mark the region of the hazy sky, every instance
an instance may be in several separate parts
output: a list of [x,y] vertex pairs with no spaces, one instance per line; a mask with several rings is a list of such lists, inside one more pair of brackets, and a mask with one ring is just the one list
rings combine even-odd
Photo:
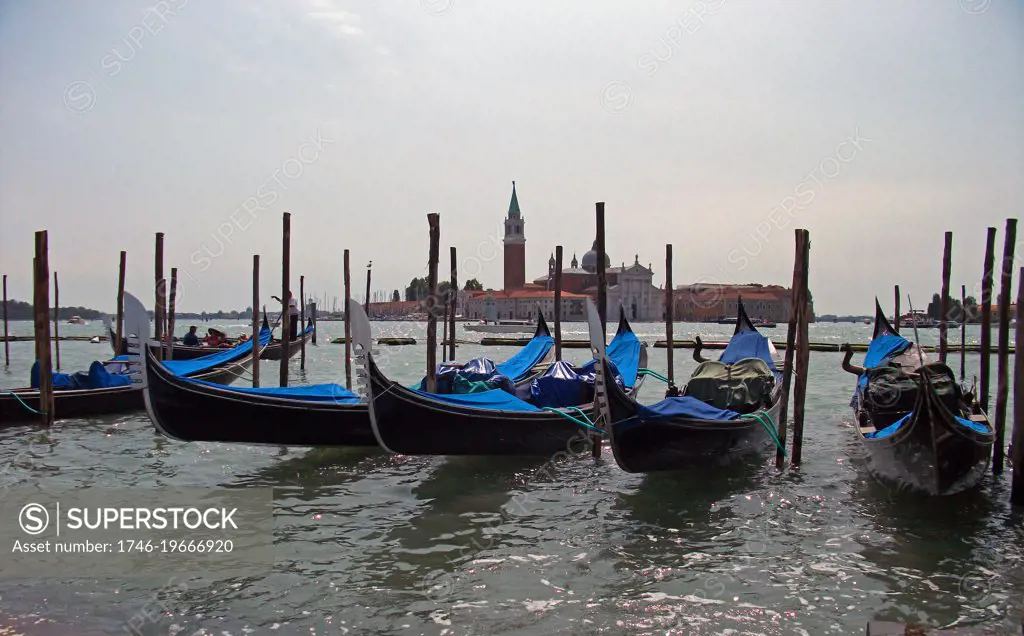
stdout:
[[281,212],[291,211],[293,289],[305,273],[309,290],[341,295],[343,248],[352,250],[353,287],[362,290],[365,262],[374,260],[374,289],[400,288],[427,271],[427,212],[441,213],[442,270],[452,244],[462,257],[460,279],[476,274],[487,286],[501,286],[500,229],[514,178],[526,223],[528,280],[541,275],[556,243],[582,256],[594,238],[594,201],[606,201],[610,260],[654,263],[656,285],[664,280],[664,244],[674,243],[674,281],[791,283],[795,226],[812,231],[811,285],[818,312],[870,313],[875,293],[888,300],[897,282],[923,307],[940,285],[943,230],[955,231],[952,284],[975,288],[980,277],[986,225],[1002,225],[1024,202],[1024,3],[1011,0],[829,1],[726,0],[621,2],[490,1],[194,0],[83,2],[36,0],[4,2],[0,15],[0,268],[9,275],[9,295],[30,299],[33,231],[49,229],[50,265],[61,274],[61,304],[113,308],[119,249],[128,250],[128,290],[151,299],[154,232],[166,232],[166,267],[180,267],[182,311],[241,308],[251,303],[251,255],[262,255],[264,296],[280,292]]

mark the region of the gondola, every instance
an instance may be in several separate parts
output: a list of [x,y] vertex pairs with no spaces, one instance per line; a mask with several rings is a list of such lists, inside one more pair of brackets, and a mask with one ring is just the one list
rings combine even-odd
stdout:
[[[147,412],[158,430],[168,437],[188,441],[328,447],[336,446],[377,447],[377,441],[372,431],[367,404],[349,390],[337,384],[275,388],[226,387],[179,377],[167,370],[166,363],[159,362],[151,349],[147,356],[144,371]],[[506,363],[506,370],[529,376],[528,363],[532,360],[534,364],[546,358],[545,338],[551,337],[543,320],[538,326],[537,338]],[[142,309],[137,308],[131,313],[133,330],[148,331],[149,323]]]
[[847,346],[843,369],[859,376],[853,402],[856,436],[866,450],[868,469],[881,480],[903,490],[937,496],[954,494],[975,487],[986,473],[994,442],[994,433],[986,415],[970,393],[958,383],[951,369],[943,363],[926,363],[919,347],[900,335],[890,324],[876,299],[875,327],[863,367],[851,366],[852,350]]
[[[777,438],[776,427],[781,404],[781,378],[776,365],[776,353],[769,339],[758,332],[740,302],[735,332],[718,361],[702,361],[685,387],[663,400],[653,405],[641,405],[615,383],[609,381],[610,367],[606,356],[601,356],[598,377],[597,402],[608,429],[616,462],[626,472],[637,473],[687,469],[696,466],[732,463],[770,447]],[[601,343],[591,343],[596,349]]]
[[[110,381],[103,379],[111,374],[103,369],[112,365],[95,362],[90,368],[88,380],[83,379],[81,384],[92,385],[87,388],[54,389],[55,419],[65,419],[136,411],[144,408],[141,381],[117,386],[107,386]],[[252,362],[252,345],[235,348],[192,360],[168,362],[181,377],[212,384],[228,384],[244,374]],[[39,390],[35,388],[18,388],[0,392],[0,425],[29,422],[37,419],[40,408]],[[138,366],[134,355],[126,354],[109,361],[125,367]],[[261,331],[260,341],[264,344],[269,341],[270,333],[268,329]],[[117,375],[127,375],[128,369],[122,369]]]
[[[173,360],[190,360],[227,350],[245,343],[232,342],[228,345],[217,347],[188,346],[175,343],[171,353]],[[310,317],[301,338],[296,338],[289,343],[289,358],[295,355],[301,348],[303,340],[308,344],[314,336],[315,326]],[[267,360],[280,360],[282,344],[280,340],[272,339],[262,352],[260,358]],[[108,335],[112,350],[118,355],[123,355],[127,353],[127,338],[122,338],[121,352],[117,351],[116,334],[108,317],[104,321],[107,327]],[[271,329],[265,313],[264,313],[261,329]],[[155,342],[151,342],[151,347],[157,346]]]
[[[54,388],[54,420],[87,417],[136,411],[144,408],[141,386],[136,383],[116,385],[111,379],[118,381],[117,376],[124,377],[123,369],[113,369],[114,365],[94,362],[88,373],[74,374],[87,377],[74,384],[83,388]],[[16,388],[0,391],[0,427],[38,421],[41,408],[38,388]],[[55,373],[56,377],[75,377]],[[121,367],[121,361],[117,361],[117,366]]]
[[[592,404],[582,404],[572,408],[542,408],[499,389],[476,393],[453,395],[432,394],[405,387],[388,379],[376,363],[372,352],[369,323],[358,304],[352,303],[352,338],[356,345],[360,376],[369,396],[370,418],[377,441],[389,452],[410,455],[552,456],[560,452],[572,452],[587,443],[592,432],[580,416],[592,416]],[[635,391],[643,377],[637,373],[647,352],[621,313],[617,334],[610,346],[620,353],[618,369],[627,387]]]

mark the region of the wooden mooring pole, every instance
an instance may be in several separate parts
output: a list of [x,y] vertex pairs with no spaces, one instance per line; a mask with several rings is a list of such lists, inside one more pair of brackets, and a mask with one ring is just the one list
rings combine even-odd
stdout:
[[[304,275],[300,275],[300,300],[299,334],[300,334],[304,334],[305,328],[305,314],[306,310],[305,306],[304,285]],[[301,335],[300,336],[300,370],[305,370],[306,355],[305,346],[305,338]]]
[[49,316],[49,277],[48,254],[48,234],[45,230],[36,232],[35,237],[34,277],[34,299],[33,297],[36,358],[39,364],[39,408],[42,425],[48,426],[54,423],[54,406],[50,349]]
[[116,355],[121,355],[123,351],[123,341],[124,333],[123,329],[124,315],[124,295],[126,268],[126,251],[120,251],[117,294],[116,301],[117,305],[116,310],[116,341],[114,350]]
[[942,363],[946,363],[948,355],[948,321],[950,293],[951,257],[953,233],[946,231],[944,239],[944,245],[942,269],[941,294],[939,312],[939,358]]
[[[254,255],[253,260],[252,285],[253,285],[252,308],[252,340],[254,349],[258,350],[259,344],[259,337],[261,325],[259,315],[259,279],[260,259],[260,255]],[[252,386],[257,389],[260,385],[259,368],[259,364],[260,356],[254,353],[253,357],[252,374]]]
[[280,369],[280,387],[288,387],[289,357],[291,342],[291,318],[288,313],[290,292],[290,212],[283,212],[282,238],[282,304],[281,323],[282,327]]
[[802,442],[804,423],[806,393],[809,371],[809,345],[808,328],[810,317],[809,273],[809,255],[810,243],[808,230],[803,229],[801,239],[799,300],[798,309],[797,341],[795,365],[794,404],[793,442],[791,466],[800,466],[802,458]]
[[960,324],[961,328],[960,341],[960,378],[962,384],[965,381],[966,373],[966,325],[967,321],[966,310],[966,285],[961,285],[961,301]]
[[562,268],[563,246],[559,245],[555,247],[554,297],[555,358],[557,362],[562,360],[561,314],[562,280]]
[[673,354],[674,332],[673,282],[672,278],[673,258],[673,251],[672,244],[666,244],[665,290],[664,294],[667,350],[667,374],[668,382],[667,393],[675,393],[674,374],[674,359]]
[[166,338],[167,342],[168,359],[173,360],[174,337],[175,329],[176,307],[177,283],[177,267],[171,267],[171,276],[169,302],[167,325],[167,334]]
[[54,290],[54,304],[53,327],[54,350],[55,356],[55,369],[60,372],[61,366],[60,359],[59,316],[59,291],[58,274],[55,270],[53,274]]
[[789,400],[791,389],[799,318],[800,296],[800,287],[802,279],[802,259],[803,249],[802,245],[803,235],[799,229],[795,231],[796,247],[790,305],[790,311],[784,360],[781,406],[778,425],[778,436],[780,444],[776,454],[776,468],[780,470],[785,466],[785,448],[787,439]]
[[443,301],[443,310],[441,352],[442,362],[447,361],[448,347],[448,332],[449,322],[450,290],[446,290]]
[[[1024,353],[1015,347],[1014,412],[1014,426],[1011,445],[1012,477],[1011,504],[1024,506]],[[1016,317],[1015,342],[1020,343],[1024,338],[1024,275],[1024,267],[1019,269]]]
[[998,302],[999,314],[997,385],[995,429],[995,444],[993,448],[993,474],[1000,475],[1004,470],[1006,414],[1009,389],[1008,351],[1010,330],[1009,326],[1013,267],[1016,231],[1016,219],[1007,219],[1005,231],[1000,293]]
[[371,284],[372,262],[371,260],[367,265],[366,276],[366,281],[364,305],[364,310],[369,320],[371,316],[370,307],[370,292]]
[[980,342],[981,354],[979,375],[980,393],[979,397],[982,409],[985,413],[989,412],[990,383],[991,323],[991,309],[994,272],[994,254],[997,228],[989,227],[987,231],[986,249],[984,259],[981,301],[981,327]]
[[426,364],[427,392],[436,392],[437,340],[437,315],[436,311],[438,278],[437,271],[439,256],[439,241],[440,237],[439,214],[431,213],[427,215],[429,230],[428,283],[427,312],[427,357]]
[[5,367],[9,367],[9,339],[8,320],[7,297],[7,276],[5,273],[2,278],[3,280],[3,316],[4,338],[5,362]]
[[[160,360],[165,360],[163,344],[164,318],[164,308],[165,296],[161,288],[164,277],[163,267],[164,263],[163,253],[164,249],[164,233],[158,231],[155,235],[154,270],[155,277],[154,281],[155,291],[154,320],[154,336],[158,346],[158,356]],[[140,355],[144,354],[144,343],[140,343]]]
[[[596,202],[596,238],[598,310],[601,327],[601,337],[603,341],[607,341],[606,335],[607,331],[607,291],[606,268],[605,219],[605,202]],[[592,447],[592,457],[597,458],[601,457],[602,445],[602,436],[596,433],[591,435]],[[600,421],[598,426],[603,429]]]
[[894,291],[894,328],[898,333],[900,329],[901,308],[900,299],[900,286],[895,284]]
[[352,376],[351,335],[349,303],[351,297],[350,254],[349,250],[345,249],[343,253],[343,276],[344,298],[344,310],[345,366],[346,388],[352,389]]
[[450,297],[449,330],[450,354],[447,358],[452,361],[456,361],[456,314],[458,302],[458,289],[457,272],[458,268],[456,247],[450,246],[451,274],[449,291]]

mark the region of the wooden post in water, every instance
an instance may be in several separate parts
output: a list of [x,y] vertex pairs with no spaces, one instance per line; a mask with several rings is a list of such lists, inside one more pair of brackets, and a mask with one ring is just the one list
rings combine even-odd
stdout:
[[458,292],[457,271],[458,267],[457,258],[457,248],[451,245],[450,250],[451,271],[450,288],[450,299],[451,305],[449,319],[449,328],[450,353],[449,360],[456,361],[456,314],[458,302]]
[[[163,256],[164,248],[164,233],[158,231],[155,236],[155,259],[154,266],[155,280],[154,331],[154,336],[158,346],[158,359],[165,360],[163,344],[164,310],[165,297],[161,289],[161,282],[164,278],[163,266],[164,262]],[[144,355],[143,343],[140,343],[140,355]]]
[[166,339],[167,343],[168,358],[173,360],[174,337],[175,327],[176,304],[177,282],[177,267],[171,267],[171,277]]
[[946,363],[948,352],[948,335],[949,291],[951,268],[951,254],[953,233],[946,231],[944,243],[941,292],[939,312],[939,358],[942,363]]
[[59,327],[59,290],[58,275],[55,270],[53,274],[54,288],[54,305],[53,328],[53,339],[55,358],[55,367],[58,372],[61,368],[60,360]]
[[980,391],[979,400],[984,412],[988,414],[990,391],[990,377],[991,327],[991,310],[993,285],[994,253],[997,228],[989,227],[987,231],[986,247],[983,270],[981,305],[981,327],[980,342],[981,354],[979,375],[980,379]]
[[54,421],[54,403],[52,381],[52,370],[50,352],[49,311],[48,233],[44,230],[35,233],[34,282],[34,300],[33,298],[36,358],[39,364],[39,408],[42,426],[52,425]]
[[894,328],[898,333],[900,329],[900,319],[901,315],[900,304],[900,286],[895,284],[894,293],[895,297],[894,312]]
[[[259,349],[259,337],[261,325],[259,315],[259,279],[260,259],[260,255],[253,255],[253,275],[252,320],[252,340],[254,351]],[[252,374],[252,386],[257,389],[260,385],[259,370],[259,364],[260,356],[254,353],[253,357]]]
[[289,355],[291,340],[290,317],[288,313],[290,289],[290,212],[283,212],[282,251],[282,322],[281,352],[280,363],[280,387],[288,387]]
[[346,248],[343,253],[343,275],[344,297],[344,314],[345,322],[344,326],[345,352],[345,366],[346,388],[352,389],[351,344],[351,333],[350,324],[351,314],[349,310],[349,303],[351,296],[350,263],[350,252]]
[[966,310],[966,285],[961,285],[961,301],[960,324],[961,328],[960,341],[960,379],[962,384],[965,380],[966,374],[965,369],[966,347],[966,325],[967,321]]
[[809,280],[809,255],[810,243],[808,230],[802,229],[800,265],[801,269],[800,294],[797,334],[797,347],[795,364],[796,370],[794,390],[794,405],[793,444],[791,466],[800,466],[802,458],[802,440],[804,425],[805,403],[809,369],[809,347],[808,328],[810,317]]
[[[299,334],[305,334],[304,333],[305,327],[305,307],[304,284],[304,275],[300,275],[300,300]],[[306,353],[305,348],[305,338],[301,335],[300,336],[300,370],[305,370]]]
[[799,318],[800,296],[799,290],[802,279],[802,233],[798,228],[795,232],[796,242],[796,251],[794,261],[794,271],[791,292],[790,311],[784,360],[783,377],[781,404],[778,426],[778,435],[781,447],[777,449],[776,458],[776,468],[781,471],[785,462],[785,450],[788,425],[789,397],[791,393],[793,369],[795,356],[797,327]]
[[1024,283],[1024,266],[1019,270],[1016,318],[1015,345],[1014,414],[1014,426],[1012,438],[1012,453],[1011,460],[1013,465],[1011,499],[1012,504],[1024,506],[1024,354],[1020,349],[1020,344],[1024,339]]
[[429,231],[428,281],[427,346],[427,376],[427,392],[436,392],[436,354],[436,329],[437,317],[436,313],[437,295],[437,271],[439,256],[439,241],[440,237],[439,214],[435,213],[427,214]]
[[121,355],[122,352],[124,312],[124,295],[126,268],[126,251],[121,250],[120,254],[117,295],[116,300],[117,304],[116,311],[116,330],[115,355]]
[[448,332],[449,322],[450,290],[447,290],[444,295],[445,297],[443,301],[444,309],[443,311],[441,352],[442,356],[442,362],[446,361],[448,353]]
[[562,269],[563,247],[558,245],[555,252],[554,294],[555,357],[557,362],[562,360],[561,324],[561,305],[562,283]]
[[998,303],[999,317],[997,384],[995,430],[995,444],[993,450],[993,474],[1000,475],[1004,469],[1006,413],[1009,389],[1008,376],[1009,321],[1010,317],[1009,309],[1011,302],[1012,274],[1016,236],[1016,219],[1007,219],[1005,232],[1000,294]]
[[673,251],[672,244],[666,244],[666,251],[665,289],[664,296],[665,310],[667,355],[667,371],[668,385],[667,390],[671,393],[674,389],[674,357],[673,353],[674,341],[674,329],[673,320],[674,316],[672,271],[673,265]]
[[[607,291],[606,268],[605,219],[605,202],[596,202],[596,209],[597,278],[598,296],[598,309],[601,327],[601,340],[606,341],[607,325]],[[602,436],[596,433],[591,435],[592,447],[592,457],[597,458],[601,457],[602,447]]]
[[364,310],[369,320],[371,315],[370,310],[370,295],[371,283],[372,261],[370,261],[367,266],[366,277],[366,294],[364,302]]
[[7,295],[7,276],[5,273],[2,278],[3,280],[3,315],[4,337],[5,361],[5,367],[9,367],[9,344],[8,339],[9,335],[8,326]]

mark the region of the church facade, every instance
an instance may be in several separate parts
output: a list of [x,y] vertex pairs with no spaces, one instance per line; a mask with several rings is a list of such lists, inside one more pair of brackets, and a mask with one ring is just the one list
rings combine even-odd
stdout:
[[[535,319],[538,309],[550,318],[554,311],[554,285],[555,263],[554,254],[549,258],[547,274],[526,283],[525,258],[525,221],[521,213],[514,181],[507,215],[504,222],[504,289],[500,291],[472,292],[466,302],[465,313],[466,317],[492,320],[515,319]],[[606,253],[605,260],[607,287],[607,315],[611,323],[618,314],[620,305],[625,309],[627,318],[632,321],[661,321],[664,315],[664,291],[653,285],[653,269],[640,264],[638,254],[634,258],[634,263],[628,266],[623,262],[620,267],[611,267],[611,262]],[[567,321],[585,321],[585,301],[588,297],[597,302],[597,241],[578,261],[574,253],[570,266],[562,270],[561,317]]]

